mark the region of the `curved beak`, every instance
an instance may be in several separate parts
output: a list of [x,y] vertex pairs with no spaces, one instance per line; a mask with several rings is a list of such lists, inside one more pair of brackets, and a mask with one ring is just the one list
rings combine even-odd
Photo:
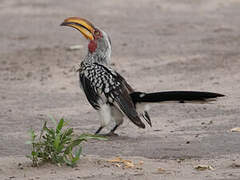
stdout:
[[75,17],[71,17],[66,19],[65,19],[63,23],[61,23],[61,26],[67,26],[72,27],[78,30],[88,39],[93,40],[94,38],[93,33],[94,35],[95,27],[94,28],[93,24],[86,20],[82,18]]

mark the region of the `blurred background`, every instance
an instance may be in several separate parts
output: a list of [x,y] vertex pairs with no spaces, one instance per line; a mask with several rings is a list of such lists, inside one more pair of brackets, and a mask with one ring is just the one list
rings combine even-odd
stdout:
[[[49,114],[57,118],[64,117],[70,120],[70,125],[74,127],[77,132],[93,132],[97,129],[99,122],[97,115],[87,101],[78,84],[78,75],[73,70],[73,66],[80,62],[87,50],[87,42],[78,31],[59,25],[66,17],[77,16],[85,18],[108,33],[112,40],[112,65],[119,72],[137,89],[145,91],[174,90],[198,90],[211,91],[226,94],[228,98],[209,105],[155,105],[150,113],[153,121],[153,129],[139,130],[127,120],[118,132],[127,138],[90,146],[85,149],[86,153],[94,154],[113,155],[118,153],[156,158],[185,155],[206,157],[217,154],[235,153],[240,151],[238,134],[230,134],[228,130],[238,125],[240,112],[239,108],[240,86],[239,62],[240,54],[240,10],[240,2],[236,0],[140,0],[122,1],[102,0],[96,1],[82,0],[0,0],[0,7],[0,156],[25,154],[28,150],[24,143],[28,138],[26,133],[29,128],[40,129],[43,120],[47,119]],[[106,143],[111,147],[107,152],[104,148]],[[77,51],[72,49],[73,45],[78,45]],[[191,142],[191,146],[186,145],[186,139]],[[128,150],[122,145],[129,145]],[[195,134],[200,134],[196,140]],[[160,147],[159,143],[159,137],[162,143]]]

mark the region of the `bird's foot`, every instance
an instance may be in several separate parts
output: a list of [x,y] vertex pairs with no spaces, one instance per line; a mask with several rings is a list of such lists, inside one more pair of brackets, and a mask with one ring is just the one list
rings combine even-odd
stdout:
[[119,135],[113,132],[109,132],[109,133],[102,134],[98,134],[96,135],[107,137],[118,137]]
[[111,137],[115,137],[119,136],[119,135],[111,131],[105,135]]

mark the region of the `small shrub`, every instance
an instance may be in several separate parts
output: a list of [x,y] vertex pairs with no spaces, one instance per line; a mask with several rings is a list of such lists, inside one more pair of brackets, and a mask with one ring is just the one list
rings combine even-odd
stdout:
[[47,128],[47,121],[45,121],[42,128],[39,137],[33,129],[28,132],[32,140],[25,142],[33,147],[30,155],[26,156],[32,160],[32,166],[38,166],[40,162],[50,162],[59,165],[66,164],[73,167],[79,159],[81,154],[82,150],[81,142],[86,141],[89,139],[106,140],[106,138],[101,136],[88,134],[82,134],[79,136],[74,135],[73,128],[63,128],[67,124],[63,118],[57,123],[55,119],[51,118],[54,123],[56,127],[54,128]]

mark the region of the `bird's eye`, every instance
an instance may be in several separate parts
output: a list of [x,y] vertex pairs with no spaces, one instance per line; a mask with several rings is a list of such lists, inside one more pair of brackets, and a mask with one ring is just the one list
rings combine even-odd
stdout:
[[99,31],[95,31],[94,33],[97,37],[98,35],[99,37],[100,33]]

